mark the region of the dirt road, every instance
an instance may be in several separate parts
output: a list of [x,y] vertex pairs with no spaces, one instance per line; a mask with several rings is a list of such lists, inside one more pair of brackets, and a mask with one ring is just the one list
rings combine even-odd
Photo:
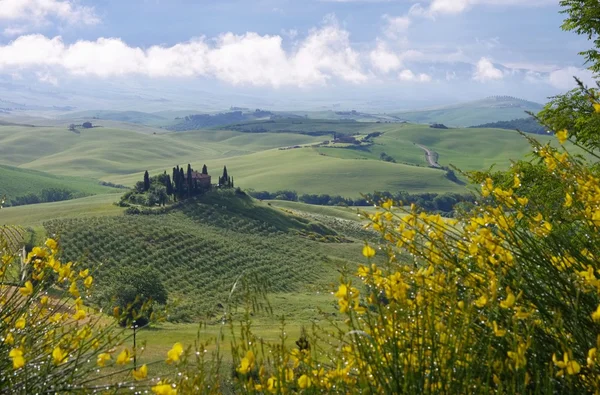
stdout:
[[430,167],[437,168],[442,168],[442,166],[438,163],[438,159],[439,155],[437,152],[429,150],[428,148],[422,145],[418,144],[415,143],[415,145],[424,150],[426,155],[426,159]]

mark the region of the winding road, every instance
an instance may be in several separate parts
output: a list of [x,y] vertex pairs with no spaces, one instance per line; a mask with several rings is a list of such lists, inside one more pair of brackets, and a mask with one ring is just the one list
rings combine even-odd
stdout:
[[426,155],[426,159],[430,167],[437,168],[442,168],[442,166],[437,162],[439,154],[435,152],[430,150],[426,147],[422,145],[418,144],[415,143],[415,145],[424,150]]

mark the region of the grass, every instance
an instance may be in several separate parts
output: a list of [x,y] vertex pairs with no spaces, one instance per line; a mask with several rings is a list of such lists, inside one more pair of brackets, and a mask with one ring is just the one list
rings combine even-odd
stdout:
[[106,187],[99,184],[99,181],[95,180],[76,177],[58,176],[43,172],[19,168],[10,166],[0,165],[0,197],[5,196],[9,199],[30,194],[39,195],[42,190],[51,188],[69,190],[74,196],[79,197],[90,195],[113,193],[117,192],[118,189]]
[[298,235],[296,231],[334,233],[333,231],[315,221],[294,217],[264,205],[255,204],[248,198],[242,199],[219,193],[219,196],[191,202],[167,214],[61,219],[52,220],[44,223],[48,234],[55,234],[59,237],[66,260],[82,261],[95,271],[99,288],[118,272],[119,267],[150,267],[156,270],[173,300],[179,300],[182,304],[179,312],[191,318],[206,315],[219,309],[219,304],[224,304],[229,291],[240,275],[255,276],[269,286],[272,292],[292,292],[305,291],[326,278],[331,279],[334,272],[330,259],[322,252],[327,250],[319,243]]
[[525,111],[531,111],[535,113],[543,109],[540,104],[514,98],[506,97],[497,98],[491,97],[481,100],[437,108],[412,111],[405,111],[397,112],[393,114],[411,122],[424,123],[442,123],[448,126],[471,126],[491,122],[511,120],[526,117]]
[[36,227],[40,227],[44,222],[55,219],[81,218],[85,218],[101,216],[117,216],[123,214],[124,209],[113,204],[120,199],[121,193],[93,196],[65,201],[4,208],[0,211],[0,225],[5,225],[7,224]]
[[[174,165],[190,163],[196,167],[206,163],[215,180],[225,164],[239,187],[260,190],[294,189],[300,193],[333,194],[353,197],[376,190],[419,192],[461,192],[463,187],[448,180],[444,171],[427,168],[424,152],[415,143],[424,145],[440,154],[440,163],[444,165],[453,164],[464,170],[483,169],[495,164],[500,168],[508,168],[511,159],[519,159],[529,150],[526,141],[515,132],[497,129],[432,129],[423,125],[373,123],[301,119],[262,123],[274,131],[270,133],[245,133],[229,130],[206,130],[155,135],[105,127],[82,130],[80,135],[61,127],[46,128],[42,127],[0,126],[0,162],[22,168],[37,169],[64,176],[90,177],[127,185],[131,185],[142,179],[143,172],[148,169],[152,175],[171,169]],[[318,147],[282,150],[276,148],[319,143],[332,137],[275,132],[293,129],[299,131],[324,131],[365,135],[374,132],[384,132],[382,136],[375,138],[373,145],[357,150],[353,149]],[[383,151],[394,158],[398,164],[383,162],[379,157]]]

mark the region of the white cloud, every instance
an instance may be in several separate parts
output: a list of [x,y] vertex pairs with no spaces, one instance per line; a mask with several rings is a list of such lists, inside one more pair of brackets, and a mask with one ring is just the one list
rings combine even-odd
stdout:
[[455,14],[460,13],[467,9],[470,4],[472,0],[433,0],[429,7],[429,11],[434,14],[438,13],[443,14]]
[[0,72],[9,73],[26,69],[51,71],[51,76],[64,71],[72,75],[106,77],[136,74],[152,77],[213,77],[235,85],[278,86],[299,86],[324,85],[334,79],[355,83],[365,82],[368,78],[362,70],[359,54],[350,46],[349,33],[333,23],[318,29],[312,30],[306,38],[298,44],[294,51],[286,52],[283,48],[281,36],[260,35],[256,33],[236,34],[226,33],[213,40],[199,39],[169,47],[155,46],[145,49],[129,46],[118,38],[101,38],[94,41],[82,40],[70,45],[64,43],[61,37],[48,38],[42,35],[31,35],[21,36],[8,44],[0,47]]
[[10,27],[6,27],[3,31],[3,35],[9,37],[20,35],[26,33],[28,30],[28,28],[24,26],[8,26]]
[[386,14],[381,17],[386,21],[386,24],[383,30],[384,30],[385,35],[391,38],[396,38],[403,34],[410,27],[411,23],[411,19],[407,16],[400,16],[394,17]]
[[380,42],[376,48],[369,54],[371,65],[377,70],[383,73],[388,73],[392,71],[396,70],[401,67],[402,63],[400,57],[396,54],[388,50],[384,43]]
[[562,90],[566,90],[574,88],[578,85],[577,84],[574,78],[575,77],[579,78],[584,84],[589,85],[595,85],[593,75],[591,71],[585,69],[581,69],[574,67],[569,67],[557,70],[556,70],[549,73],[548,78],[549,83],[554,87]]
[[0,0],[0,21],[16,21],[37,24],[47,22],[49,18],[55,18],[73,24],[85,24],[89,25],[98,23],[99,19],[96,15],[93,7],[83,6],[72,0]]
[[469,9],[475,5],[511,6],[534,6],[555,5],[557,0],[431,0],[428,8],[426,9],[417,4],[418,5],[412,13],[414,15],[428,16],[432,17],[439,14],[459,14]]
[[497,69],[493,64],[488,58],[482,57],[476,65],[476,69],[472,78],[477,81],[484,82],[492,80],[501,80],[504,76],[501,70]]
[[413,82],[429,82],[433,79],[428,74],[422,73],[418,74],[418,75],[414,73],[410,70],[408,69],[404,69],[398,74],[398,78],[402,81]]

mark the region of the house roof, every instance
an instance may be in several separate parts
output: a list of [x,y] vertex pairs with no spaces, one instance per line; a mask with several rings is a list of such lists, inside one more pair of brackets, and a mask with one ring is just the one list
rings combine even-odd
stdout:
[[[201,173],[202,172],[194,171],[192,173],[192,179],[210,179],[211,177],[210,175]],[[185,178],[187,178],[187,173],[184,173]]]

